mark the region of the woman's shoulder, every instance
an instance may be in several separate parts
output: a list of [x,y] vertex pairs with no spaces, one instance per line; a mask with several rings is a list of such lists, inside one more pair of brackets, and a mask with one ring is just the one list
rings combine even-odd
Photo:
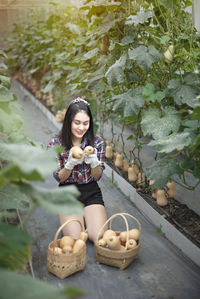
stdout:
[[104,141],[102,137],[98,135],[94,136],[94,143],[97,144],[104,144]]

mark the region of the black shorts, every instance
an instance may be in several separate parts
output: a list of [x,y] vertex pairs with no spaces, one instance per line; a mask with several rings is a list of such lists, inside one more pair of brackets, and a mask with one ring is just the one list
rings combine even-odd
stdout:
[[99,187],[97,182],[95,181],[93,181],[93,182],[85,184],[69,183],[61,183],[60,182],[59,187],[69,186],[70,185],[75,185],[78,189],[81,194],[77,199],[78,200],[82,203],[83,203],[85,207],[91,205],[95,204],[99,204],[104,206],[104,203],[101,190]]

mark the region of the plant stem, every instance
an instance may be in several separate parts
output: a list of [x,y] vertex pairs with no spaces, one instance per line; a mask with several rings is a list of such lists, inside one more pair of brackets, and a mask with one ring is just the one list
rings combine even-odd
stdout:
[[128,3],[128,15],[130,15],[131,11],[131,0],[129,0]]
[[33,204],[33,206],[32,207],[24,218],[22,222],[21,222],[19,226],[22,228],[24,227],[24,226],[30,218],[35,211],[37,207],[37,204]]

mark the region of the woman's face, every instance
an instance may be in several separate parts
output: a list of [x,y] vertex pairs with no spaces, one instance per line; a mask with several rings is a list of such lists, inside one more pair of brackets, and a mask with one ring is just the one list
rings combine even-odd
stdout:
[[81,111],[77,113],[72,121],[71,126],[72,138],[78,139],[82,139],[82,138],[89,128],[90,122],[90,118],[85,111]]

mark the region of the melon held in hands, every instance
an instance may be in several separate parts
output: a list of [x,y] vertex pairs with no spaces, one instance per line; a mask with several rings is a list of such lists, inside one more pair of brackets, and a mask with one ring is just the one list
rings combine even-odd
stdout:
[[73,158],[80,159],[83,157],[84,153],[82,149],[78,146],[73,146],[70,150],[71,155],[72,153]]
[[84,153],[87,154],[93,154],[95,150],[92,146],[86,146],[84,150]]

